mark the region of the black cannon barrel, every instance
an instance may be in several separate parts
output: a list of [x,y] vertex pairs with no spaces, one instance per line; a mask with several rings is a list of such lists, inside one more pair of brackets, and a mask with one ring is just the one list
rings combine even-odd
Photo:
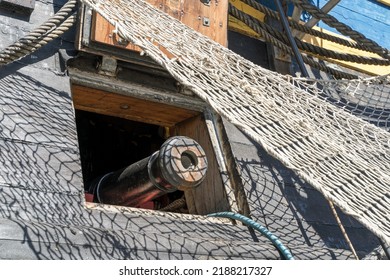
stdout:
[[96,180],[92,187],[94,195],[94,202],[118,205],[137,207],[164,194],[178,190],[185,190],[195,188],[202,182],[205,177],[208,165],[205,153],[201,146],[194,140],[190,138],[182,136],[178,136],[170,138],[164,142],[159,151],[155,152],[151,156],[134,163],[127,167],[117,171],[109,173]]

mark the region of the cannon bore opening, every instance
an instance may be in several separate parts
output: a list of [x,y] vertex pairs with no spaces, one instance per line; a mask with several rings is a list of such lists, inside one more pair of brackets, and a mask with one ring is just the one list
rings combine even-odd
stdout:
[[181,163],[185,169],[192,169],[196,166],[198,165],[198,159],[196,155],[193,152],[189,151],[184,151],[181,155]]

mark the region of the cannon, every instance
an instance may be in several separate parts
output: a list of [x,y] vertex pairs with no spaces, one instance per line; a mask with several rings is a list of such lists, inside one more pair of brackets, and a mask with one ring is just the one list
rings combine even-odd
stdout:
[[108,204],[137,207],[162,195],[179,190],[184,191],[198,187],[205,177],[208,165],[206,156],[202,147],[194,140],[190,138],[182,136],[178,136],[167,139],[162,145],[159,150],[155,152],[150,156],[132,164],[120,170],[108,173],[96,179],[91,186],[90,191],[94,196],[94,202]]

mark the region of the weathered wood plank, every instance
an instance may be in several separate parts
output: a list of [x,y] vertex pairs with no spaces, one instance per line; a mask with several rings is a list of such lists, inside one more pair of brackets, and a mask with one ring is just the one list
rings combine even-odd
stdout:
[[24,100],[19,100],[5,97],[0,99],[0,108],[1,106],[0,117],[1,126],[0,133],[0,138],[10,139],[41,144],[66,148],[72,148],[77,147],[77,139],[76,128],[74,124],[74,120],[73,111],[66,108],[50,107],[43,106],[39,104],[29,104]]
[[[331,10],[329,14],[333,16],[354,30],[358,31],[368,38],[373,40],[383,47],[389,49],[390,47],[389,27],[390,23],[390,9],[389,5],[390,1],[388,0],[372,1],[349,0],[347,1],[341,1],[336,7]],[[335,29],[331,28],[326,24],[320,20],[319,27],[329,30],[337,32]],[[318,0],[315,4],[319,7],[323,6],[329,1],[323,0]]]
[[[164,82],[152,76],[140,79],[138,75],[134,75],[134,72],[124,72],[118,77],[114,78],[96,74],[96,69],[86,68],[74,68],[78,66],[73,64],[69,69],[72,83],[86,87],[94,88],[123,95],[158,103],[162,103],[190,110],[202,112],[206,106],[204,102],[198,98],[191,95],[184,94],[176,88],[175,90],[164,88]],[[90,61],[83,61],[81,60],[76,63],[85,64],[90,63]],[[128,79],[130,75],[133,76],[132,79]],[[139,83],[141,79],[144,83]]]
[[[269,243],[260,242],[260,243],[236,241],[212,240],[196,237],[179,236],[173,233],[169,234],[161,234],[141,233],[133,230],[115,231],[93,228],[25,222],[18,220],[0,219],[2,227],[0,234],[0,247],[8,258],[55,259],[175,259],[277,259],[281,257],[276,249]],[[291,246],[292,253],[298,259],[345,259],[352,258],[351,253],[345,250],[314,247]],[[21,256],[24,251],[28,257]]]
[[[227,22],[228,0],[211,1],[209,5],[202,3],[202,1],[174,0],[148,0],[149,3],[162,10],[173,17],[181,21],[185,24],[225,46],[227,46]],[[98,14],[94,13],[92,20],[92,25],[91,40],[97,42],[106,44],[122,48],[133,51],[140,51],[140,48],[119,38],[115,31],[115,27],[108,23],[103,17]]]
[[[0,240],[0,248],[1,252],[0,259],[7,260],[28,260],[45,259],[50,260],[55,259],[72,260],[103,260],[107,259],[120,260],[126,259],[139,260],[161,259],[162,260],[191,260],[195,259],[206,260],[221,260],[254,259],[258,260],[265,259],[279,259],[280,257],[273,247],[265,244],[258,246],[263,252],[244,252],[239,255],[231,255],[197,254],[189,252],[156,251],[146,250],[142,248],[137,248],[131,249],[120,247],[93,247],[88,244],[83,245],[56,243],[48,241],[35,242],[23,240],[23,243],[19,240]],[[354,258],[348,251],[339,249],[331,249],[311,247],[311,248],[298,247],[291,249],[296,260],[305,260],[315,259],[319,260],[350,259]]]
[[[0,138],[12,139],[60,147],[72,148],[77,147],[77,137],[74,116],[70,94],[62,90],[67,86],[61,86],[54,88],[47,85],[43,85],[39,80],[21,73],[16,73],[0,79],[0,119],[1,126],[0,131]],[[69,79],[61,77],[62,82],[69,85]],[[55,78],[54,74],[49,75],[50,78]]]
[[22,142],[14,140],[6,140],[0,139],[0,183],[18,186],[22,186],[27,188],[44,190],[48,191],[69,192],[74,192],[78,193],[83,191],[83,186],[81,176],[81,166],[77,147],[70,149],[59,148],[31,143]]
[[[59,259],[65,257],[73,259],[82,259],[85,255],[80,253],[80,248],[88,249],[85,253],[95,258],[104,259],[114,258],[119,259],[130,259],[145,258],[145,254],[151,259],[163,259],[169,254],[169,258],[176,259],[190,258],[195,259],[208,259],[212,258],[233,259],[239,258],[252,259],[278,259],[279,255],[272,245],[268,244],[238,241],[210,240],[201,238],[181,236],[174,234],[164,234],[142,233],[133,230],[117,231],[87,227],[78,227],[66,225],[57,225],[41,223],[36,223],[17,220],[0,219],[2,227],[0,234],[0,240],[11,241],[18,241],[25,245],[25,250],[34,252],[36,257],[40,259]],[[137,255],[140,250],[141,254]]]
[[91,40],[102,43],[111,45],[133,51],[141,52],[140,48],[134,45],[119,37],[119,35],[114,32],[115,27],[107,21],[99,14],[94,12],[92,19],[92,25]]
[[215,152],[211,143],[207,128],[203,116],[198,116],[178,124],[175,128],[175,135],[184,135],[194,139],[202,146],[205,151],[208,161],[208,169],[206,177],[199,187],[192,191],[187,191],[186,193],[187,203],[189,207],[190,213],[202,215],[215,212],[227,210],[230,208],[228,203],[220,172],[219,173],[218,163],[215,156]]
[[[209,240],[238,240],[250,242],[253,240],[248,230],[244,227],[237,226],[230,223],[222,223],[216,219],[199,216],[164,212],[106,205],[92,204],[86,205],[82,194],[56,193],[3,185],[5,186],[0,186],[0,218],[22,220],[28,222],[35,222],[51,224],[62,224],[115,230],[132,230],[146,233],[169,234],[173,233],[198,238],[206,238]],[[264,242],[269,242],[264,238],[259,238]]]
[[240,180],[236,177],[233,171],[235,165],[234,165],[230,156],[231,152],[230,146],[225,145],[228,140],[222,121],[221,117],[214,112],[210,110],[206,110],[204,113],[205,122],[212,147],[214,151],[219,171],[223,184],[224,192],[226,195],[229,206],[227,209],[230,211],[238,213],[245,213],[244,208],[238,205],[237,200],[237,196],[235,190],[237,188],[237,184]]
[[181,20],[182,16],[182,4],[183,0],[147,0],[147,2],[156,7],[162,10],[166,13],[179,20]]
[[85,87],[77,85],[73,85],[72,88],[74,107],[78,109],[101,114],[123,118],[136,121],[170,127],[177,123],[199,114],[198,112],[180,108],[170,105],[148,101],[131,97],[95,89]]
[[182,22],[224,46],[227,46],[227,39],[228,5],[228,0],[210,1],[209,5],[202,2],[204,1],[189,1],[184,0],[182,3],[182,12],[183,12],[181,20]]
[[[115,27],[109,23],[98,13],[94,13],[92,19],[92,25],[91,40],[102,43],[111,45],[122,48],[128,49],[128,50],[140,52],[141,50],[139,47],[126,41],[119,37],[119,35],[115,33]],[[148,2],[153,5],[159,8],[170,15],[180,20],[182,15],[181,10],[181,4],[182,0],[149,0]]]
[[[82,260],[122,260],[126,259],[137,260],[145,260],[156,259],[156,254],[161,259],[171,260],[172,259],[186,260],[187,259],[191,260],[195,258],[188,254],[182,254],[178,255],[166,252],[147,251],[141,248],[137,248],[133,250],[127,250],[126,248],[108,247],[92,247],[87,244],[83,245],[79,245],[48,242],[44,241],[37,242],[14,240],[0,240],[0,248],[1,252],[0,256],[0,260]],[[209,259],[213,259],[211,256]]]

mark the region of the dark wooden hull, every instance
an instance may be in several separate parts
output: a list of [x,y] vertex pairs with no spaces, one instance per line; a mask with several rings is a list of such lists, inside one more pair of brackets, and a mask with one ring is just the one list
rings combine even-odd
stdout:
[[[74,53],[74,32],[69,32],[60,40],[17,62],[0,69],[0,259],[280,259],[280,255],[267,239],[250,231],[246,227],[223,220],[212,219],[199,215],[187,215],[85,203],[80,157],[70,80],[65,70],[67,54]],[[286,244],[297,259],[347,259],[353,257],[325,200],[321,195],[272,158],[231,124],[223,122],[224,144],[230,149],[229,157],[234,170],[230,170],[242,187],[240,195],[247,201],[247,209],[254,220],[266,226]],[[36,2],[35,13],[23,21],[8,14],[0,14],[0,30],[7,30],[1,34],[0,47],[11,44],[20,30],[31,30],[46,15],[46,11],[57,10],[65,1],[54,1],[54,5],[49,2]],[[362,258],[374,252],[379,244],[377,238],[355,220],[340,213],[352,241]],[[94,62],[92,58],[75,62],[89,64]],[[88,69],[84,67],[83,71],[88,75]]]

